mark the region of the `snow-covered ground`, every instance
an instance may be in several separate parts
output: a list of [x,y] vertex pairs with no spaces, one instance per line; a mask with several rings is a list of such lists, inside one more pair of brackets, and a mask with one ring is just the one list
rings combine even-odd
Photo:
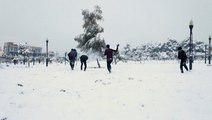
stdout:
[[80,66],[78,62],[76,68],[73,72],[68,65],[60,64],[52,64],[47,67],[44,64],[32,66],[29,68],[22,65],[9,65],[8,67],[0,63],[0,120],[212,120],[212,78],[211,80],[212,67],[199,62],[193,63],[193,70],[181,74],[179,68],[179,63],[176,61],[162,62],[154,61],[138,63],[134,62],[122,63],[120,62],[116,65],[112,65],[112,74],[107,73],[105,61],[101,61],[102,68],[93,68],[96,66],[96,62],[89,62],[87,71],[81,71],[79,68]]

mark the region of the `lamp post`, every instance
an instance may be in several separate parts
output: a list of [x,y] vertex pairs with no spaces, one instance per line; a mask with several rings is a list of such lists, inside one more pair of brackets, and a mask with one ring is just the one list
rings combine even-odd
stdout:
[[211,63],[211,35],[209,35],[209,66]]
[[207,62],[207,45],[205,45],[205,65]]
[[190,42],[189,47],[190,45],[189,54],[189,70],[192,70],[193,56],[193,35],[192,31],[194,24],[193,26],[193,21],[191,20],[189,25],[190,31]]
[[49,42],[47,37],[46,44],[46,67],[48,67],[48,42]]

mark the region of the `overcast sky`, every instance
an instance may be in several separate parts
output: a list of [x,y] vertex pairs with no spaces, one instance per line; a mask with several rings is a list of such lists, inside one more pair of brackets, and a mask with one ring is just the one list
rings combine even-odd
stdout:
[[104,29],[105,30],[102,36],[105,40],[107,44],[111,44],[111,47],[115,47],[118,42],[123,47],[128,43],[133,46],[137,46],[143,43],[150,42],[165,42],[169,38],[181,41],[189,36],[189,23],[192,18],[194,25],[193,32],[194,36],[194,40],[200,40],[208,43],[208,37],[212,32],[212,0],[0,0],[0,47],[3,48],[4,42],[10,41],[19,44],[23,44],[26,42],[30,45],[42,47],[44,52],[45,48],[45,42],[48,37],[49,41],[49,50],[55,51],[62,53],[76,47],[77,43],[74,41],[74,37],[82,33],[83,32],[82,25],[83,22],[81,13],[82,9],[88,9],[92,12],[95,5],[99,5],[102,8],[104,21],[100,22]]

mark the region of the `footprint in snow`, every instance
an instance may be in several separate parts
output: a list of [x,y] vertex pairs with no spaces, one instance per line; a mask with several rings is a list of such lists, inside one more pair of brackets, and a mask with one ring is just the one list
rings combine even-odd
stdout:
[[127,78],[130,80],[134,80],[134,78],[132,77]]
[[95,80],[95,83],[100,82],[102,82],[102,80]]

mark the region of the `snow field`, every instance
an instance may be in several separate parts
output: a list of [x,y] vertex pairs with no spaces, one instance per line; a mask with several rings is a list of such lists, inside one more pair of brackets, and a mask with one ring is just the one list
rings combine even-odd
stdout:
[[193,63],[193,70],[181,74],[179,68],[179,63],[176,61],[171,61],[165,62],[161,61],[133,62],[124,63],[120,62],[116,65],[112,64],[112,72],[110,75],[106,69],[106,65],[105,61],[101,61],[102,68],[93,68],[96,66],[96,62],[89,62],[88,65],[87,71],[82,71],[79,69],[80,65],[78,62],[75,67],[75,71],[71,70],[68,64],[52,64],[47,67],[44,64],[33,66],[29,68],[22,65],[15,66],[10,64],[8,68],[3,64],[1,64],[0,75],[0,96],[1,100],[0,105],[0,120],[6,119],[9,120],[70,120],[70,119],[77,120],[148,120],[212,120],[212,96],[209,91],[212,91],[211,77],[212,67],[199,62]]

